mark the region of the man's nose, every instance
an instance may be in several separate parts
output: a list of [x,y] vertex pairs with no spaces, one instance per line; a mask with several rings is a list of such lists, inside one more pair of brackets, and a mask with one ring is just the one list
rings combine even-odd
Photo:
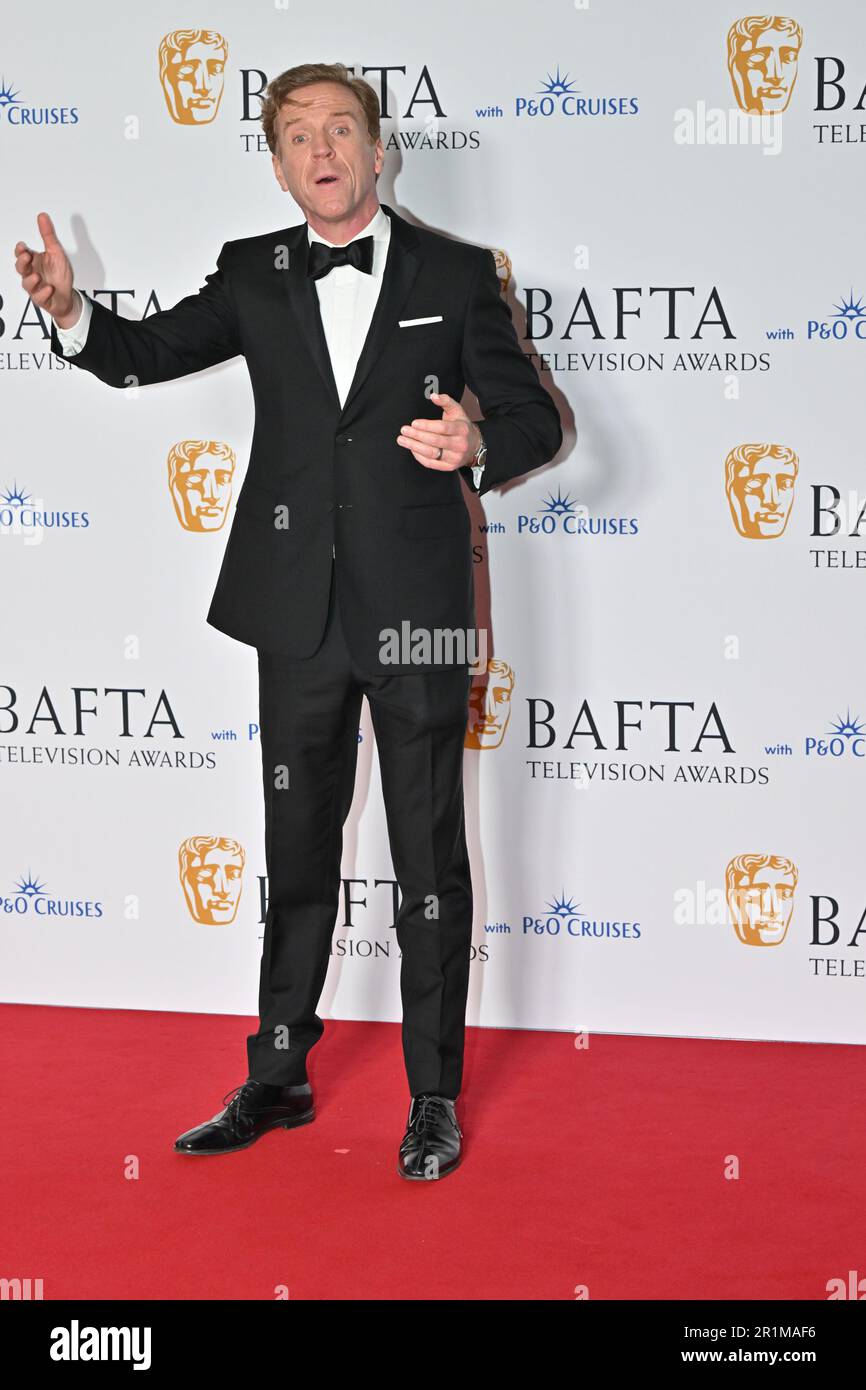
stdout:
[[198,63],[194,69],[194,85],[196,90],[203,92],[207,90],[208,84],[206,66],[202,63]]
[[767,76],[774,79],[780,78],[782,69],[780,57],[777,51],[771,50],[770,54],[767,61]]

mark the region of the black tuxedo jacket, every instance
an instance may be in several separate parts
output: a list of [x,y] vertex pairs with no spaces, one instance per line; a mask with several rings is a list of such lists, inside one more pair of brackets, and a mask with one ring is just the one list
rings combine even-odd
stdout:
[[[490,252],[414,226],[383,204],[392,226],[380,295],[345,405],[340,407],[313,281],[307,277],[307,223],[225,243],[203,289],[141,322],[119,317],[95,300],[85,347],[69,360],[113,386],[145,385],[177,378],[243,354],[256,403],[251,455],[206,621],[233,638],[266,650],[301,658],[314,653],[324,632],[333,556],[347,641],[355,661],[366,674],[381,674],[380,647],[385,630],[463,630],[476,625],[470,519],[457,473],[426,469],[395,441],[401,426],[421,417],[442,418],[426,392],[439,390],[459,401],[467,383],[482,407],[481,427],[488,449],[480,493],[549,461],[561,447],[562,435],[557,411],[518,342]],[[388,665],[389,673],[433,669],[434,663]],[[435,316],[438,322],[400,328],[398,320]],[[52,321],[52,350],[64,355]]]

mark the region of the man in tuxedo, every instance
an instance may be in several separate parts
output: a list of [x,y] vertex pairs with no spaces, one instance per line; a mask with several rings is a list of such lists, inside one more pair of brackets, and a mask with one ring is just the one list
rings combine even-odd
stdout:
[[[557,413],[518,342],[490,252],[414,226],[377,200],[376,181],[385,161],[375,91],[341,65],[307,64],[280,74],[268,87],[261,115],[278,184],[305,213],[300,225],[225,243],[201,291],[141,321],[129,321],[73,289],[72,270],[46,213],[37,218],[45,249],[14,248],[23,287],[52,318],[52,349],[116,388],[167,381],[243,354],[250,374],[256,411],[252,453],[207,619],[215,628],[257,649],[268,885],[257,1032],[248,1038],[248,1078],[224,1099],[224,1110],[176,1139],[176,1151],[193,1156],[245,1148],[271,1129],[305,1124],[315,1117],[306,1057],[325,1027],[317,1015],[338,905],[343,825],[352,803],[361,697],[368,698],[379,757],[390,846],[401,897],[395,926],[401,954],[402,1042],[411,1100],[397,1166],[402,1177],[422,1180],[446,1176],[460,1161],[462,1135],[454,1106],[461,1086],[472,923],[472,892],[464,827],[462,767],[475,623],[470,521],[459,478],[480,493],[551,460],[563,441]],[[483,419],[472,422],[459,403],[467,383],[478,399]],[[414,644],[396,650],[387,635],[409,631]]]

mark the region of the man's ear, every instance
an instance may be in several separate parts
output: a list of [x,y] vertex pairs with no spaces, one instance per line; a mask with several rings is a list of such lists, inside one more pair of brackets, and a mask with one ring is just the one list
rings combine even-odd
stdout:
[[288,187],[279,160],[278,156],[275,152],[272,156],[272,165],[274,173],[279,185],[283,192],[288,192]]

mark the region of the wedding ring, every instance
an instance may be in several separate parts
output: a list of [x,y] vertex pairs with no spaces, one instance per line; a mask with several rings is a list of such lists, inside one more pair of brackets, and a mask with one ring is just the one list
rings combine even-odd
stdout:
[[443,453],[442,447],[438,447],[436,457],[437,461],[441,460]]

